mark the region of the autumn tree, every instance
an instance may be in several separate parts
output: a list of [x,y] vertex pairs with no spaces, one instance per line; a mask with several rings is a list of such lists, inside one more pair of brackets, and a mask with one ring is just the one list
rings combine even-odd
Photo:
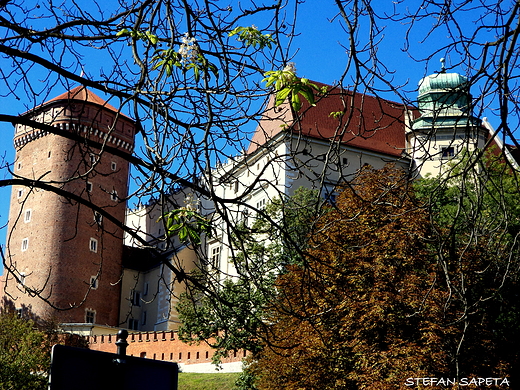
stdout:
[[[380,171],[367,168],[338,195],[336,206],[318,220],[316,233],[310,237],[307,264],[294,266],[278,280],[278,300],[267,320],[271,339],[250,367],[256,376],[259,389],[299,389],[328,388],[391,389],[404,387],[406,378],[419,377],[504,376],[512,375],[510,349],[502,350],[495,342],[507,342],[503,326],[501,335],[495,334],[499,308],[488,306],[478,311],[478,337],[467,339],[467,322],[460,322],[461,308],[455,302],[449,276],[443,273],[442,263],[435,249],[440,245],[433,230],[445,228],[430,223],[430,215],[418,200],[404,172],[388,167]],[[451,268],[463,267],[470,277],[476,256],[467,255],[456,264],[447,264]],[[489,283],[478,290],[482,293],[493,287],[497,295],[501,294],[496,285]],[[509,322],[506,327],[513,333],[517,326]],[[502,313],[509,320],[511,312],[509,308]],[[508,285],[514,289],[516,284],[513,279]],[[507,305],[500,297],[501,308]]]

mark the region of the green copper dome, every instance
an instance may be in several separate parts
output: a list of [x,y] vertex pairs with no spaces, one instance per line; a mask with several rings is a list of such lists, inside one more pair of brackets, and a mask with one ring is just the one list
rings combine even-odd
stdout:
[[421,116],[413,124],[413,129],[425,129],[435,127],[447,127],[472,126],[479,125],[479,121],[471,115],[471,106],[472,98],[469,91],[469,83],[467,78],[457,73],[446,73],[443,68],[442,71],[425,77],[419,82],[418,97],[418,106]]
[[448,73],[443,72],[430,75],[422,79],[419,83],[419,96],[436,91],[443,92],[465,89],[469,90],[468,86],[468,82],[467,78],[457,73]]

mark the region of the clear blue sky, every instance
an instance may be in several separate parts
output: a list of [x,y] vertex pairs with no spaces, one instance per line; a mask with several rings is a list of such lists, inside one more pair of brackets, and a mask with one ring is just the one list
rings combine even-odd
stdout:
[[[338,80],[344,71],[348,61],[348,55],[342,45],[347,45],[347,35],[340,29],[338,21],[330,22],[337,12],[336,6],[332,0],[309,0],[301,5],[297,29],[300,34],[294,41],[293,48],[298,50],[294,58],[299,76],[330,84]],[[430,69],[425,69],[424,63],[417,63],[403,52],[405,30],[403,26],[395,25],[385,31],[385,44],[381,45],[377,56],[384,59],[386,65],[390,71],[395,71],[394,80],[394,85],[404,85],[401,91],[407,91],[408,96],[413,99],[416,94],[417,83],[424,75],[438,71],[440,67],[438,59],[430,64]],[[10,124],[0,123],[0,160],[4,165],[6,161],[12,161],[14,157],[14,151],[12,145],[13,128]],[[0,112],[7,114],[18,114],[25,111],[23,100],[19,101],[12,98],[0,98]],[[434,46],[443,44],[441,36],[433,36],[425,43],[421,43],[417,40],[412,42],[416,47],[418,57],[428,55]],[[7,223],[10,188],[0,188],[0,226],[2,227]],[[94,74],[102,67],[102,63],[92,62],[91,58],[87,70]],[[0,246],[5,243],[6,228],[0,228]],[[0,174],[2,179],[6,178],[6,170],[2,169]],[[63,90],[52,91],[52,95],[59,95]],[[454,69],[464,74],[465,69]],[[0,68],[4,60],[0,57]],[[360,39],[367,39],[361,34]],[[386,98],[393,99],[390,94]],[[388,2],[390,7],[393,2]],[[344,84],[349,84],[347,79]],[[448,67],[450,62],[448,58]]]

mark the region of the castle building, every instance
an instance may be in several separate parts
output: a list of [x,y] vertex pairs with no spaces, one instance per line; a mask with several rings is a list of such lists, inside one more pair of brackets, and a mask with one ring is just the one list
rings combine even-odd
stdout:
[[[124,327],[141,331],[165,331],[178,329],[179,321],[174,308],[183,288],[162,260],[141,245],[153,246],[175,266],[188,272],[198,266],[197,253],[174,238],[165,240],[164,221],[158,219],[165,210],[163,204],[152,203],[127,211],[128,163],[122,158],[106,150],[106,146],[132,153],[135,129],[133,121],[83,87],[78,87],[24,114],[23,117],[54,126],[80,138],[58,136],[27,125],[17,125],[14,140],[17,152],[13,178],[39,179],[53,188],[68,190],[79,198],[68,198],[52,191],[23,182],[13,187],[7,242],[7,268],[2,284],[6,295],[19,307],[29,307],[40,316],[55,315],[74,330],[96,326]],[[209,171],[201,178],[216,196],[223,199],[240,199],[224,219],[220,217],[213,200],[187,189],[176,191],[170,195],[171,208],[186,202],[196,205],[199,213],[210,217],[218,232],[202,244],[210,267],[223,277],[233,277],[237,272],[231,260],[234,255],[228,225],[247,221],[248,216],[262,209],[273,199],[292,195],[301,186],[318,189],[324,198],[333,200],[338,184],[347,182],[366,164],[378,169],[391,162],[409,171],[412,177],[438,174],[465,149],[484,148],[489,143],[492,127],[472,115],[468,79],[456,73],[447,73],[443,70],[422,79],[419,86],[418,111],[397,103],[355,92],[329,87],[327,92],[312,108],[306,103],[297,114],[288,103],[276,106],[274,96],[269,100],[248,148],[243,154]],[[125,234],[120,227],[92,210],[85,202],[91,203],[135,231],[140,240]]]

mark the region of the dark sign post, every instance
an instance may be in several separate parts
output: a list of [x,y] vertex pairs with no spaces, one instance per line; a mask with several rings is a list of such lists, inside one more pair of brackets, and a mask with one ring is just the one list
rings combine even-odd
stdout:
[[126,356],[126,338],[129,333],[120,330],[116,344],[118,348],[117,354],[59,345],[55,345],[52,350],[51,367],[49,382],[49,390],[142,390],[177,390],[178,372],[178,367],[176,363],[160,361],[150,359]]

